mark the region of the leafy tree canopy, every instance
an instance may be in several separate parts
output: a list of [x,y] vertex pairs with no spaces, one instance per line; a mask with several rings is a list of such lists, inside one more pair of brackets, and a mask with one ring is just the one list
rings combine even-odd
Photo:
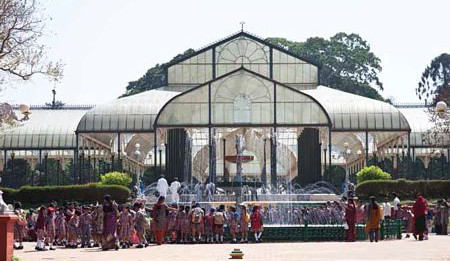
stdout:
[[450,104],[450,54],[443,53],[432,60],[430,65],[427,66],[422,74],[421,79],[416,90],[416,94],[420,99],[425,101],[434,105],[439,101],[444,101],[448,104]]
[[296,42],[288,40],[284,38],[267,38],[269,42],[287,47],[291,51],[305,57],[318,61],[322,66],[320,73],[320,78],[321,84],[329,87],[367,97],[375,99],[383,100],[383,97],[371,86],[376,86],[383,91],[383,86],[379,79],[378,75],[381,70],[380,60],[370,49],[370,45],[357,34],[348,34],[340,32],[328,39],[317,37],[308,38],[305,42]]
[[138,80],[129,82],[126,88],[126,93],[121,96],[122,97],[128,96],[157,88],[167,85],[166,72],[167,68],[165,67],[169,64],[178,60],[180,60],[184,57],[190,55],[196,51],[192,49],[188,49],[183,53],[176,56],[168,63],[158,64],[151,68]]
[[[321,84],[332,88],[380,100],[384,99],[373,86],[378,86],[379,89],[383,90],[382,84],[379,80],[378,75],[381,70],[380,60],[375,54],[371,52],[369,44],[358,35],[354,34],[339,33],[329,39],[318,37],[309,38],[304,42],[297,42],[288,40],[284,38],[271,38],[265,39],[269,42],[289,48],[289,50],[302,56],[318,61],[322,66],[320,73]],[[167,84],[165,64],[159,64],[148,70],[146,74],[136,81],[129,82],[124,96],[130,95],[160,87]],[[179,54],[169,62],[173,62],[194,52],[194,49],[189,49],[182,54]]]

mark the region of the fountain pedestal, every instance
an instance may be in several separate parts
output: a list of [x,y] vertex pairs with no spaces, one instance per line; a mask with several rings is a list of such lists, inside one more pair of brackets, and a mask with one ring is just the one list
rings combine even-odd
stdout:
[[18,218],[17,216],[12,214],[11,215],[5,214],[7,215],[0,215],[0,260],[11,261],[13,257],[14,232],[14,225],[16,221]]

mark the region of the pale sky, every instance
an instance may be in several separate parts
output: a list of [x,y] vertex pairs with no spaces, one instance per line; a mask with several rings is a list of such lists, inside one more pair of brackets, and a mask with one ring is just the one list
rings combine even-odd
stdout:
[[[345,0],[272,1],[258,0],[248,1],[240,0],[206,1],[182,0],[178,1],[112,0],[42,0],[48,14],[53,19],[47,23],[47,34],[43,40],[51,49],[48,55],[53,59],[65,62],[64,78],[57,86],[57,98],[68,104],[100,104],[116,98],[124,92],[128,82],[138,79],[151,67],[158,63],[166,62],[179,53],[189,48],[197,49],[236,32],[240,29],[239,21],[246,21],[245,30],[262,37],[282,37],[303,42],[306,38],[318,36],[327,38],[338,32],[357,33],[370,43],[372,50],[381,60],[382,67],[381,80],[384,84],[383,97],[394,97],[395,102],[418,102],[414,91],[424,69],[433,58],[444,52],[450,53],[450,1],[401,1],[383,0],[379,1]],[[10,84],[0,96],[0,100],[12,103],[41,104],[51,101],[52,83],[36,78],[26,84]]]

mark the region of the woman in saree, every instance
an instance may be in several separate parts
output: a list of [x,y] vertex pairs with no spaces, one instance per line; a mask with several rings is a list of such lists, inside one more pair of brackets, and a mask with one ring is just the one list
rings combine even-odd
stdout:
[[426,221],[426,217],[428,205],[426,200],[424,199],[423,195],[419,194],[413,206],[413,210],[412,211],[414,215],[414,231],[413,235],[416,240],[418,235],[421,242],[424,238],[424,235],[427,230]]
[[111,200],[111,196],[105,194],[102,208],[103,210],[103,221],[102,250],[107,250],[112,249],[119,250],[118,242],[116,234],[117,226],[117,221],[119,213],[118,211],[118,207],[116,202]]
[[154,204],[152,213],[154,234],[157,245],[159,245],[163,244],[165,235],[166,233],[168,219],[167,221],[167,215],[169,210],[177,210],[168,206],[165,202],[165,197],[161,195],[158,199],[157,203]]

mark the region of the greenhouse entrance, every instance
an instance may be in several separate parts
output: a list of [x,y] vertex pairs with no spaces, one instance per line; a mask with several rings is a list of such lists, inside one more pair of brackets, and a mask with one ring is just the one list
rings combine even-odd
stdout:
[[[330,135],[331,122],[328,115],[323,108],[314,98],[295,89],[267,78],[254,72],[242,67],[188,91],[180,94],[168,101],[158,114],[154,125],[156,133],[154,144],[164,144],[166,156],[166,176],[171,180],[175,177],[186,182],[213,182],[224,188],[233,186],[266,187],[272,189],[283,189],[293,183],[306,184],[313,183],[321,180],[321,143],[327,141]],[[158,149],[155,145],[154,152],[156,155]]]

